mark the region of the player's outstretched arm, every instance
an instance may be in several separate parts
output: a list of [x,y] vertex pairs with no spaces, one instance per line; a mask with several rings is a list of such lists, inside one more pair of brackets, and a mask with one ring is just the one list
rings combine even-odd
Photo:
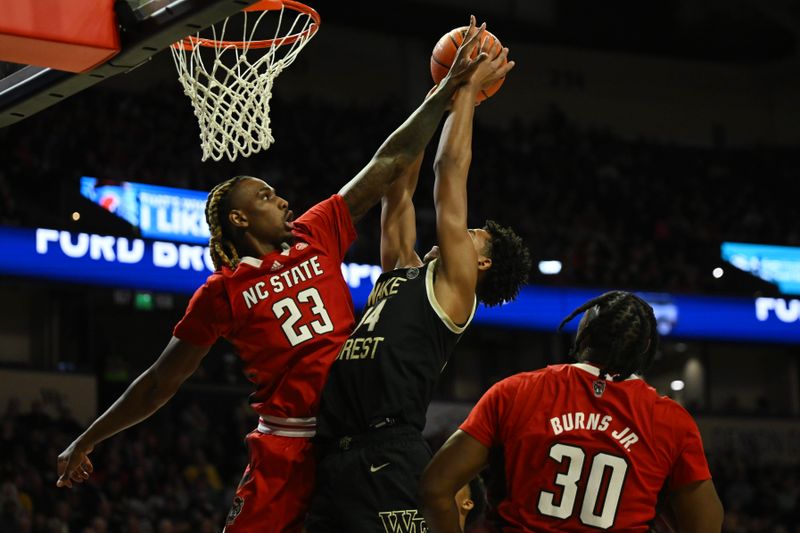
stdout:
[[58,475],[57,486],[71,487],[73,482],[82,482],[88,478],[93,469],[91,462],[88,457],[95,445],[121,431],[149,417],[168,401],[175,393],[183,382],[195,371],[210,347],[196,346],[173,337],[156,362],[135,380],[113,405],[109,407],[87,430],[68,446],[58,457]]
[[506,62],[508,49],[504,48],[497,51],[494,57],[478,66],[468,83],[456,94],[452,111],[444,124],[434,166],[435,173],[434,198],[440,261],[435,286],[437,300],[449,317],[457,323],[466,322],[472,312],[477,281],[477,268],[478,257],[470,235],[467,230],[467,178],[472,156],[472,136],[474,109],[478,92],[484,87],[505,76],[514,67],[514,62]]
[[357,221],[383,196],[388,186],[402,175],[428,143],[436,129],[453,95],[459,87],[465,84],[477,67],[486,59],[485,55],[480,55],[474,59],[469,58],[478,43],[478,39],[485,25],[477,29],[473,15],[464,41],[457,51],[452,67],[435,91],[412,114],[408,119],[385,140],[368,164],[339,191],[348,206],[353,220]]
[[459,522],[459,515],[455,500],[455,496],[459,489],[468,483],[488,464],[489,449],[465,432],[457,430],[435,455],[424,471],[421,481],[422,510],[430,533],[462,533]]
[[421,152],[414,161],[397,180],[392,183],[381,200],[381,264],[384,272],[399,268],[419,266],[423,264],[414,248],[416,241],[416,224],[413,197],[418,182],[419,174],[424,152]]
[[678,527],[678,533],[713,533],[721,531],[724,515],[723,508],[712,480],[705,480],[679,488],[670,494],[670,502]]

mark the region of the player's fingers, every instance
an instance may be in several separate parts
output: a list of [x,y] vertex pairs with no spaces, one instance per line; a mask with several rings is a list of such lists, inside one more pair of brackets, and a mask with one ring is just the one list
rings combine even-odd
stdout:
[[461,48],[467,52],[471,56],[472,51],[479,42],[479,38],[483,33],[487,23],[483,22],[477,31],[470,35],[465,36],[465,40],[462,44]]
[[480,55],[470,62],[468,66],[464,69],[463,74],[466,77],[472,76],[476,71],[479,65],[484,62],[486,58],[484,54]]
[[508,49],[501,46],[499,44],[496,40],[493,40],[492,45],[492,61],[498,60],[505,50],[507,54]]
[[[59,458],[58,467],[60,474],[60,479],[66,481],[70,479],[75,479],[75,475],[82,471],[81,467],[82,463],[81,458],[76,454],[71,454],[65,457]],[[67,485],[71,487],[71,483]]]
[[484,52],[482,52],[474,59],[474,64],[477,65],[487,60],[488,58],[488,54]]
[[507,57],[509,50],[507,47],[504,47],[500,49],[499,53],[495,55],[493,61],[500,63],[504,62],[507,58]]
[[77,474],[79,474],[80,479],[77,481],[81,482],[89,478],[90,475],[93,471],[93,465],[88,457],[84,456],[82,461],[80,465],[76,470]]
[[468,27],[465,33],[464,32],[462,43],[470,38],[475,33],[476,29],[476,19],[474,15],[470,15],[470,22]]
[[498,73],[501,78],[504,77],[515,67],[516,63],[513,61],[509,61],[509,62],[498,69]]
[[59,456],[57,463],[57,470],[58,476],[57,483],[57,487],[68,486],[70,474],[69,468],[69,462],[68,458],[63,456]]

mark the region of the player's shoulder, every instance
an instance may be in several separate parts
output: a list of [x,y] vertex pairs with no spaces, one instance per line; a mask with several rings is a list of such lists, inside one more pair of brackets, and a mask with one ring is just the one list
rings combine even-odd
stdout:
[[207,277],[206,281],[195,293],[205,298],[212,298],[218,300],[229,300],[231,294],[235,294],[251,283],[253,278],[261,275],[260,270],[246,263],[247,260],[253,260],[248,257],[243,259],[234,270],[227,267],[223,267],[217,270]]
[[320,215],[331,215],[343,210],[348,209],[344,200],[339,194],[334,194],[313,205],[295,220],[295,226],[302,226],[307,224]]
[[568,377],[574,370],[570,364],[558,364],[556,365],[549,365],[540,369],[518,373],[509,377],[504,380],[517,385],[529,385],[546,380],[555,379],[562,379]]
[[515,396],[519,394],[532,394],[545,388],[550,388],[557,387],[556,382],[568,379],[571,372],[570,365],[550,365],[541,369],[517,373],[498,381],[491,387],[489,392],[494,395],[511,396]]
[[684,407],[674,400],[668,397],[656,394],[656,398],[653,404],[652,414],[656,432],[675,441],[680,441],[690,434],[694,434],[698,432],[697,424],[692,416]]
[[574,364],[557,364],[553,365],[549,365],[539,371],[546,375],[552,376],[563,377],[576,373],[580,372],[579,368]]
[[537,385],[550,376],[556,371],[551,367],[545,367],[545,368],[532,371],[528,371],[515,374],[498,381],[493,388],[506,393],[535,389]]
[[221,293],[225,292],[226,285],[234,281],[240,276],[242,269],[242,261],[236,268],[232,269],[226,266],[216,270],[207,277],[205,282],[201,287],[201,291],[208,293]]
[[[187,309],[184,321],[188,317],[193,317],[198,318],[203,321],[212,320],[219,320],[221,317],[229,315],[231,304],[225,284],[225,279],[222,271],[216,271],[207,277],[206,281],[195,291],[187,305]],[[205,345],[213,343],[213,339],[206,338],[204,341],[210,341],[205,344],[196,342],[194,344],[201,344]],[[179,334],[175,336],[182,338]]]
[[344,225],[355,239],[355,231],[349,209],[343,198],[338,194],[334,194],[311,206],[304,213],[294,220],[294,227],[292,232],[296,239],[300,239],[311,243],[321,240],[320,244],[325,244],[328,233]]
[[551,383],[563,381],[568,381],[583,376],[586,372],[574,364],[557,364],[553,365],[549,365],[541,369],[528,373],[530,381],[537,381]]
[[217,270],[209,275],[201,287],[205,291],[215,292],[223,290],[226,276],[232,274],[233,271],[225,267],[224,270]]
[[662,416],[674,420],[678,419],[683,420],[693,420],[691,414],[681,405],[676,401],[666,396],[658,395],[654,390],[653,392],[656,397],[654,403],[654,413],[656,417]]

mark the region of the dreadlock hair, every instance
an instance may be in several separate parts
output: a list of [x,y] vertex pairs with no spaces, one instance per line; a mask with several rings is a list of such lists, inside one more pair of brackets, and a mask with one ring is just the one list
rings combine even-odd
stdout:
[[217,185],[211,190],[208,196],[205,209],[205,215],[210,231],[209,247],[212,260],[216,271],[226,266],[232,269],[238,265],[240,258],[232,239],[232,230],[227,219],[231,209],[229,192],[241,181],[247,176],[236,176]]
[[473,508],[469,511],[465,517],[465,528],[478,521],[484,514],[488,505],[486,490],[484,483],[480,475],[477,475],[469,482],[470,498],[473,502]]
[[487,306],[495,306],[514,299],[518,295],[521,285],[527,282],[531,266],[531,261],[529,252],[518,235],[509,227],[503,227],[491,220],[487,220],[484,228],[491,235],[491,239],[483,253],[492,259],[492,266],[487,270],[477,288],[476,293],[479,300]]
[[654,312],[651,306],[641,298],[631,293],[623,291],[611,291],[586,302],[563,320],[559,326],[559,331],[579,313],[587,312],[586,321],[576,336],[572,349],[573,354],[580,360],[586,360],[602,366],[603,371],[607,374],[624,376],[645,371],[653,361],[658,342],[658,334]]

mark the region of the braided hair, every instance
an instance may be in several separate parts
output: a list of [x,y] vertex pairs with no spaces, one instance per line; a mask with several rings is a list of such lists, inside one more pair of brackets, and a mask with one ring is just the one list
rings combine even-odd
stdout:
[[626,291],[610,291],[583,304],[562,321],[559,327],[559,331],[578,314],[586,312],[585,322],[576,335],[572,350],[576,357],[602,366],[605,373],[612,376],[617,375],[624,376],[645,371],[652,362],[657,348],[658,334],[655,316],[652,307],[640,297]]
[[209,247],[212,260],[216,271],[226,266],[232,269],[236,268],[240,260],[239,254],[232,239],[231,230],[228,220],[228,215],[231,211],[230,192],[239,182],[246,178],[246,176],[236,176],[217,185],[210,191],[206,204],[205,213],[210,232]]

